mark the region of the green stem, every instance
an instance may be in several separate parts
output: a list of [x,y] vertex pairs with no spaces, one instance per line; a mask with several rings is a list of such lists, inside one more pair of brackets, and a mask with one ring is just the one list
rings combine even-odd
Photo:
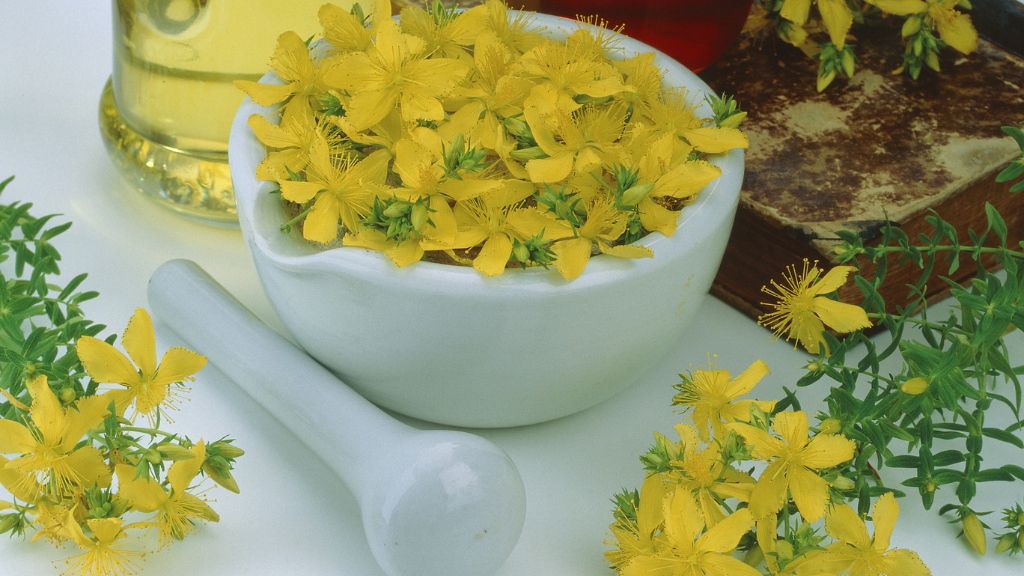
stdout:
[[893,246],[877,247],[872,249],[875,255],[907,253],[905,252],[912,251],[924,254],[931,254],[947,252],[994,254],[1009,256],[1019,258],[1024,258],[1024,251],[1019,251],[1001,247],[980,247],[968,245],[953,246],[949,245],[942,246]]

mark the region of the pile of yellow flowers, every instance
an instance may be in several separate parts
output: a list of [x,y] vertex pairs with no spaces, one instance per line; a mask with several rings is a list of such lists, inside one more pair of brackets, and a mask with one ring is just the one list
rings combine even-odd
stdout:
[[853,574],[860,576],[927,576],[930,572],[914,551],[890,548],[890,539],[900,510],[891,491],[879,496],[871,509],[872,536],[862,517],[844,502],[855,485],[841,473],[845,464],[855,457],[856,444],[837,431],[833,421],[824,421],[813,431],[804,411],[783,411],[771,415],[776,403],[743,399],[769,371],[764,362],[756,361],[735,378],[720,369],[697,370],[684,376],[673,403],[691,410],[693,424],[677,425],[678,442],[656,433],[654,446],[641,458],[649,473],[639,491],[626,491],[616,497],[615,521],[611,526],[614,548],[605,557],[621,576],[654,576],[664,574],[684,574],[696,576],[759,576],[765,573],[799,576]]
[[387,0],[376,0],[368,16],[358,4],[349,12],[328,3],[319,12],[324,42],[309,44],[291,31],[280,36],[270,65],[282,84],[237,83],[258,105],[282,105],[279,124],[254,114],[249,126],[269,151],[256,176],[278,184],[281,197],[295,208],[296,216],[285,227],[301,223],[303,238],[318,244],[365,247],[383,252],[399,267],[424,259],[472,266],[485,276],[501,275],[508,266],[554,266],[566,280],[579,276],[594,253],[623,258],[650,258],[651,250],[631,243],[652,232],[673,234],[680,209],[721,172],[704,157],[747,146],[747,139],[736,127],[744,116],[731,100],[713,100],[714,119],[701,119],[682,91],[664,86],[653,52],[615,60],[617,33],[584,23],[564,40],[548,39],[531,26],[529,14],[512,12],[499,0],[461,12],[436,3],[430,11],[407,6],[396,23]]
[[[900,34],[904,44],[903,62],[894,73],[905,73],[916,79],[924,68],[940,72],[940,52],[947,46],[962,54],[970,54],[978,48],[978,35],[970,18],[964,11],[971,8],[970,0],[868,0],[854,2],[845,0],[772,0],[758,0],[763,12],[747,25],[757,28],[772,27],[782,40],[800,49],[809,56],[819,61],[817,88],[822,91],[841,75],[852,77],[857,66],[854,45],[849,42],[854,23],[862,23],[880,15],[904,19]],[[812,4],[816,6],[817,19],[811,12]]]
[[0,501],[0,532],[24,533],[34,528],[34,540],[44,538],[58,547],[70,542],[81,552],[67,561],[68,573],[89,576],[119,576],[135,572],[146,543],[133,541],[146,532],[155,531],[161,546],[190,534],[197,522],[220,519],[199,491],[202,476],[232,491],[239,492],[231,471],[235,459],[244,454],[229,438],[207,443],[160,430],[160,420],[185,390],[183,384],[206,365],[206,358],[188,350],[174,347],[158,363],[153,328],[149,315],[140,308],[133,316],[121,340],[127,356],[107,342],[86,335],[76,340],[76,352],[91,381],[87,394],[79,396],[72,388],[52,389],[46,374],[28,374],[21,391],[0,389],[16,416],[0,420],[0,483],[13,497],[13,501]]

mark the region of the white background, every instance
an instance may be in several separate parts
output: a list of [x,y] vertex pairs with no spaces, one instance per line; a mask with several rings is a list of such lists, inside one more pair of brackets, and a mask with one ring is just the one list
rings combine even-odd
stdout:
[[[67,275],[89,271],[88,288],[99,290],[103,298],[88,305],[88,315],[120,332],[136,306],[146,306],[145,289],[148,276],[165,259],[183,257],[196,260],[273,326],[280,326],[263,295],[238,231],[216,229],[186,221],[129,190],[109,163],[97,129],[97,101],[111,68],[110,2],[6,1],[0,24],[0,177],[18,175],[2,198],[35,202],[37,214],[60,212],[75,225],[58,241]],[[709,298],[671,357],[649,368],[633,387],[600,407],[550,423],[519,429],[480,432],[506,450],[517,463],[527,486],[529,507],[523,537],[499,576],[591,576],[609,574],[602,556],[610,515],[609,497],[623,487],[638,486],[644,474],[636,458],[649,446],[653,430],[669,434],[679,417],[669,405],[677,373],[705,365],[707,353],[719,353],[719,366],[737,372],[757,357],[765,360],[774,371],[758,391],[759,398],[773,398],[800,376],[806,358],[719,301]],[[214,369],[208,368],[194,385],[191,400],[177,416],[176,428],[194,437],[214,439],[230,433],[247,452],[235,472],[243,494],[236,496],[219,489],[210,493],[223,521],[145,560],[143,574],[154,576],[192,573],[222,576],[307,574],[311,575],[380,576],[362,536],[356,505],[344,486],[300,443]],[[921,507],[915,496],[902,501],[902,514],[894,545],[916,549],[936,575],[951,576],[974,572],[1006,576],[1024,572],[1024,559],[975,558],[955,536],[959,530]],[[54,550],[46,544],[0,538],[0,576],[28,576],[60,573],[69,550]],[[1024,489],[1018,484],[981,503],[993,509],[1024,500]],[[1018,331],[1011,343],[1018,362],[1024,355],[1024,343]],[[158,344],[162,350],[176,342],[164,331]],[[996,513],[986,519],[1000,525]]]

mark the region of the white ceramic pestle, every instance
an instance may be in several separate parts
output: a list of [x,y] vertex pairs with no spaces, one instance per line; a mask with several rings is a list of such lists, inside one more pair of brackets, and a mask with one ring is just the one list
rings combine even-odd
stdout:
[[493,573],[504,562],[519,538],[525,514],[525,491],[515,465],[501,449],[480,437],[462,432],[417,430],[395,420],[339,381],[334,375],[263,324],[194,262],[174,259],[157,268],[149,282],[149,304],[157,317],[261,404],[313,450],[342,478],[360,504],[365,533],[373,555],[388,576],[485,576]]

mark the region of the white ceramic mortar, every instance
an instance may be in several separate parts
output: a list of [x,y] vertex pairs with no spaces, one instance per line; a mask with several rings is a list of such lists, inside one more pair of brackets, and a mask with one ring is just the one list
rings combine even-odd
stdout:
[[[382,254],[359,248],[320,249],[279,230],[287,216],[272,183],[256,181],[255,169],[266,153],[246,123],[253,113],[277,120],[278,110],[256,106],[247,99],[235,117],[230,139],[229,156],[241,226],[266,293],[293,337],[306,351],[372,402],[400,413],[443,424],[472,427],[499,427],[531,424],[567,415],[606,400],[632,383],[637,372],[683,345],[680,338],[706,295],[722,257],[734,217],[743,175],[743,152],[736,150],[713,160],[724,173],[682,211],[674,237],[653,233],[636,243],[653,249],[652,259],[626,260],[597,255],[578,279],[565,283],[553,269],[510,270],[498,278],[485,278],[471,268],[423,262],[399,270]],[[673,59],[638,41],[624,37],[620,44],[624,58],[652,50],[667,84],[687,88],[691,102],[700,103],[712,90],[694,74]],[[534,21],[554,37],[571,33],[579,24],[563,18],[538,14]],[[699,105],[701,115],[711,115],[706,104]]]

